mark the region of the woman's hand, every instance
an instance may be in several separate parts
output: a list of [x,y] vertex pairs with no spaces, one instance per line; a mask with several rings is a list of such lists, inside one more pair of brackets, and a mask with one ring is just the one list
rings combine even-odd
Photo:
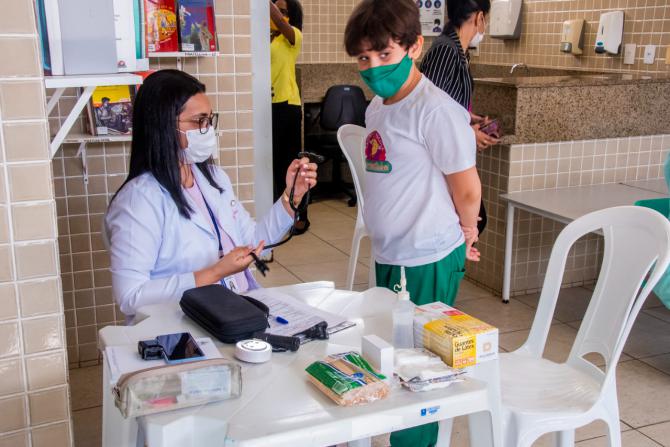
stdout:
[[471,124],[478,124],[483,125],[488,119],[488,117],[481,116],[470,112],[471,120]]
[[317,183],[317,163],[309,163],[309,158],[304,157],[301,159],[297,159],[292,162],[287,171],[286,178],[286,182],[287,186],[285,190],[285,195],[289,198],[295,175],[298,175],[295,185],[294,194],[293,192],[294,205],[299,204],[305,194],[307,193],[308,189],[313,188]]
[[196,287],[218,283],[222,279],[245,270],[255,260],[251,255],[252,250],[259,257],[263,249],[265,244],[262,240],[255,249],[252,247],[236,247],[217,261],[214,265],[194,273],[195,279]]
[[475,133],[477,148],[480,152],[485,149],[498,143],[499,140],[481,131],[480,128],[486,124],[488,124],[484,121],[471,125]]

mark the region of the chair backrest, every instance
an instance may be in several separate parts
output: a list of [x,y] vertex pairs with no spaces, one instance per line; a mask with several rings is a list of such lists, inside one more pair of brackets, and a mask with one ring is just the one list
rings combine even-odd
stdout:
[[365,118],[365,111],[367,107],[367,102],[363,91],[360,87],[352,85],[336,85],[328,89],[322,104],[320,115],[320,125],[324,130],[334,131],[339,129],[342,125],[349,124],[354,124],[364,126]]
[[339,128],[337,135],[339,144],[348,162],[352,176],[356,192],[359,210],[363,209],[364,203],[364,184],[365,142],[367,135],[366,128],[351,124],[347,124]]
[[[519,350],[536,357],[542,357],[555,308],[569,251],[573,244],[581,237],[592,232],[601,231],[604,237],[604,253],[598,280],[586,312],[566,363],[583,371],[602,383],[613,379],[616,365],[633,324],[645,300],[666,270],[670,261],[670,221],[654,210],[632,206],[622,206],[597,211],[580,217],[565,227],[558,237],[552,250],[537,311],[528,339]],[[602,355],[606,363],[605,373],[583,357],[594,352]]]

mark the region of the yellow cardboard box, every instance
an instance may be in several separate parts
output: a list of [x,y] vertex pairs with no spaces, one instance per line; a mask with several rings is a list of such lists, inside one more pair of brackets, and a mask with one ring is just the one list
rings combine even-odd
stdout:
[[416,348],[425,348],[440,356],[447,365],[456,368],[462,368],[474,365],[481,362],[498,358],[498,329],[458,310],[441,302],[435,302],[415,307],[414,324],[414,343]]

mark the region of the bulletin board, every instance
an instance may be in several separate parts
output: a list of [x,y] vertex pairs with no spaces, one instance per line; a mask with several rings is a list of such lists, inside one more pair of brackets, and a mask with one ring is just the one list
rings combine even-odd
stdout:
[[422,34],[425,36],[437,36],[442,33],[445,23],[445,4],[446,0],[417,0],[416,2],[420,12],[420,18],[422,30]]

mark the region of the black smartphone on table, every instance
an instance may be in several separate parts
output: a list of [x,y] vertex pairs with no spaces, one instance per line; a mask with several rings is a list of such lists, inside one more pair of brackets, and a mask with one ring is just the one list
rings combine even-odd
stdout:
[[156,339],[163,350],[163,357],[168,364],[175,364],[204,358],[204,354],[191,334],[187,332],[177,333],[157,336]]

